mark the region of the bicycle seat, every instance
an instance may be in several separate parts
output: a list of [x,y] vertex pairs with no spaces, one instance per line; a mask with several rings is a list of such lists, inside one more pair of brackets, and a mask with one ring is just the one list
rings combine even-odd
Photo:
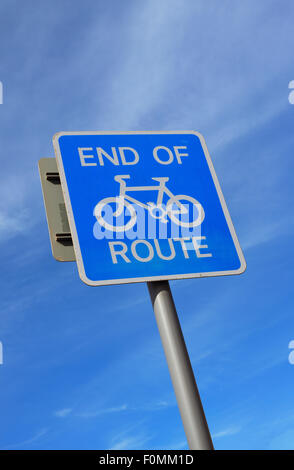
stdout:
[[169,180],[169,177],[152,177],[153,180],[161,182],[165,182]]
[[129,179],[130,177],[130,175],[116,175],[114,178],[114,180],[119,182],[123,180],[124,179]]

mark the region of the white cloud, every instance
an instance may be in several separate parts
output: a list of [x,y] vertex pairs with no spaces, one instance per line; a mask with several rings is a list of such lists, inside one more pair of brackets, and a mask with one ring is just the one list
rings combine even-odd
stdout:
[[243,250],[245,251],[268,242],[275,239],[279,237],[285,233],[289,233],[293,227],[293,223],[290,215],[289,217],[281,220],[275,221],[266,221],[268,222],[260,225],[256,224],[254,227],[250,227],[246,230],[246,234],[243,239],[244,240],[240,239],[241,245]]
[[241,430],[241,428],[239,427],[230,427],[218,432],[213,434],[212,437],[213,439],[217,439],[228,436],[234,435],[240,432]]
[[55,416],[63,418],[64,417],[68,416],[72,412],[72,408],[63,408],[65,409],[58,410],[54,412],[54,414]]
[[158,402],[152,403],[145,403],[136,406],[132,406],[125,404],[119,406],[113,407],[103,408],[93,411],[76,412],[74,415],[81,418],[94,418],[102,415],[122,412],[127,410],[131,412],[142,411],[158,411],[167,408],[171,406],[175,406],[175,403],[171,404],[164,400],[159,400]]
[[[270,78],[276,74],[276,62],[272,61],[273,48],[282,50],[283,38],[272,34],[277,25],[274,19],[264,22],[263,18],[266,6],[262,5],[254,6],[255,14],[253,18],[247,5],[234,6],[228,11],[227,34],[223,34],[223,8],[215,3],[213,17],[205,1],[188,2],[185,8],[178,1],[166,2],[149,1],[139,5],[133,2],[123,14],[122,21],[113,28],[102,15],[97,27],[97,19],[90,19],[77,45],[78,63],[69,53],[65,58],[66,67],[56,81],[53,75],[45,71],[38,83],[36,99],[41,102],[47,99],[44,103],[49,120],[56,119],[56,100],[48,101],[48,95],[58,92],[63,110],[56,125],[111,129],[162,128],[183,127],[205,129],[210,133],[210,148],[227,143],[259,125],[280,109],[280,100],[266,97],[259,105],[258,114],[254,103],[263,89],[269,86]],[[38,143],[34,140],[31,157],[18,157],[19,171],[15,171],[8,162],[1,190],[1,199],[6,201],[8,214],[15,212],[18,200],[34,202],[33,195],[41,199],[37,171],[33,173],[28,165],[28,158],[32,159],[29,165],[36,169],[38,154],[43,147],[45,152],[52,147],[48,139],[48,128],[41,119],[38,129]],[[43,63],[44,45],[51,42],[51,27],[46,27],[40,32],[42,39],[28,56],[30,60],[23,63],[22,75],[27,83],[34,83]],[[79,83],[82,89],[87,89],[91,100],[78,114],[66,100],[69,78],[75,87]],[[5,237],[21,224],[23,230],[29,230],[29,225],[16,217],[4,214],[0,220],[0,229]],[[11,120],[26,97],[16,87],[13,98],[18,106],[5,111]],[[26,17],[17,32],[16,39],[20,44],[33,19]],[[23,133],[15,144],[14,154],[22,155],[21,147],[28,147],[25,138],[32,140],[32,136]],[[248,44],[248,31],[259,23],[254,51]],[[228,39],[230,33],[238,45],[238,57],[234,52]],[[279,70],[288,66],[286,55],[279,55]],[[50,23],[59,24],[49,8],[47,12]],[[107,41],[109,53],[104,55],[101,38]],[[34,22],[38,23],[39,13],[34,11]],[[3,127],[3,138],[11,139]],[[4,149],[9,146],[10,140],[2,142]],[[252,105],[248,110],[246,104],[252,100]],[[236,120],[236,108],[241,110]],[[9,171],[14,175],[7,181]],[[234,64],[240,58],[238,69]],[[188,54],[184,52],[193,44]],[[97,88],[104,91],[97,94]],[[38,110],[41,116],[44,108]]]
[[47,434],[48,430],[47,428],[43,428],[35,435],[31,438],[24,441],[6,446],[2,448],[3,450],[14,449],[19,450],[32,444],[36,442],[40,439],[45,435]]
[[119,440],[115,441],[115,438],[114,441],[115,443],[108,449],[110,450],[133,450],[140,449],[144,448],[145,443],[150,439],[146,437],[141,435],[137,435],[135,436],[129,436],[123,437]]
[[84,418],[92,418],[100,416],[105,414],[109,414],[121,412],[127,410],[128,406],[125,404],[123,404],[123,405],[115,407],[106,408],[97,410],[97,411],[88,412],[84,412],[76,413],[76,416]]
[[135,424],[126,424],[125,429],[112,437],[110,440],[110,445],[106,447],[106,449],[113,450],[131,450],[142,449],[146,448],[146,444],[152,437],[149,433],[147,434],[144,429],[144,425],[143,421],[137,422],[136,420]]
[[11,238],[16,235],[26,232],[32,227],[32,221],[29,215],[29,211],[26,209],[18,210],[14,207],[13,211],[11,206],[9,213],[2,211],[0,213],[0,240],[4,238],[7,239]]

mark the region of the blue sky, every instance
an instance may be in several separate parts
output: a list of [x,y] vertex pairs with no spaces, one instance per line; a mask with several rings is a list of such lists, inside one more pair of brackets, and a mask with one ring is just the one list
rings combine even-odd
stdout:
[[280,3],[270,0],[238,2],[226,1],[93,1],[10,2],[0,2],[0,79],[3,83],[4,101],[0,108],[1,173],[0,198],[1,293],[0,340],[3,344],[4,364],[0,366],[0,448],[8,449],[186,449],[186,441],[146,287],[142,284],[93,288],[85,286],[79,279],[75,263],[56,263],[51,254],[37,166],[39,158],[53,156],[52,135],[59,131],[132,130],[197,130],[204,135],[247,262],[247,270],[244,275],[171,282],[172,290],[216,449],[294,449],[293,365],[288,362],[288,344],[294,337],[293,302],[293,188],[294,106],[288,102],[288,83],[294,79],[293,28],[294,4],[289,0]]

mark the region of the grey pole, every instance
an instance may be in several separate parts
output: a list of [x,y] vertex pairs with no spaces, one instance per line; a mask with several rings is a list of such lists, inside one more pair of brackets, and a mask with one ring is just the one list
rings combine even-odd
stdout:
[[169,369],[175,393],[189,446],[190,450],[212,450],[214,449],[198,390],[183,335],[173,299],[168,281],[153,281],[147,283],[158,327]]

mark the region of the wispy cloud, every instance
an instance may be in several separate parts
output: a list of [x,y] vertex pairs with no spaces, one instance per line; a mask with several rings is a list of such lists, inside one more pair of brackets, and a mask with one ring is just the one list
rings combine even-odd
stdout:
[[54,415],[58,417],[63,418],[71,414],[72,410],[72,408],[63,408],[65,409],[58,410],[54,412]]
[[118,413],[124,411],[126,411],[128,408],[129,407],[125,404],[123,404],[123,405],[115,407],[106,408],[97,410],[97,411],[84,412],[76,413],[75,416],[83,418],[93,418],[106,414]]
[[142,420],[140,421],[136,420],[136,423],[131,424],[127,421],[124,430],[113,435],[108,446],[106,446],[106,449],[113,450],[129,450],[144,449],[147,443],[152,439],[153,435],[145,429],[146,425]]
[[43,436],[47,434],[48,430],[47,428],[43,428],[36,434],[31,438],[20,442],[3,447],[3,450],[13,449],[17,449],[18,450],[31,445],[35,443],[40,440]]
[[294,229],[294,220],[291,214],[287,214],[287,217],[280,218],[276,221],[272,216],[272,220],[260,221],[260,223],[256,222],[254,226],[247,229],[241,242],[242,248],[245,251],[254,248],[278,238],[285,234],[293,233]]
[[96,410],[88,411],[75,411],[71,408],[66,408],[55,411],[54,414],[56,417],[65,418],[63,417],[73,416],[79,418],[94,418],[108,414],[113,414],[127,411],[131,412],[144,411],[159,411],[167,408],[171,406],[175,406],[177,403],[169,403],[164,400],[160,400],[152,403],[147,402],[137,406],[124,404],[117,406],[110,407],[100,408]]
[[228,436],[234,435],[240,432],[241,430],[241,428],[239,427],[230,427],[223,430],[213,434],[212,437],[213,439],[217,439],[222,438]]
[[3,239],[7,240],[7,239],[11,238],[16,235],[21,233],[26,232],[32,227],[32,221],[29,215],[29,211],[27,209],[23,209],[15,207],[15,208],[10,207],[10,211],[8,212],[0,211],[0,241]]
[[144,448],[144,445],[148,442],[150,438],[139,434],[135,436],[131,435],[123,437],[119,440],[114,440],[114,444],[108,449],[111,450],[133,450],[140,449]]

